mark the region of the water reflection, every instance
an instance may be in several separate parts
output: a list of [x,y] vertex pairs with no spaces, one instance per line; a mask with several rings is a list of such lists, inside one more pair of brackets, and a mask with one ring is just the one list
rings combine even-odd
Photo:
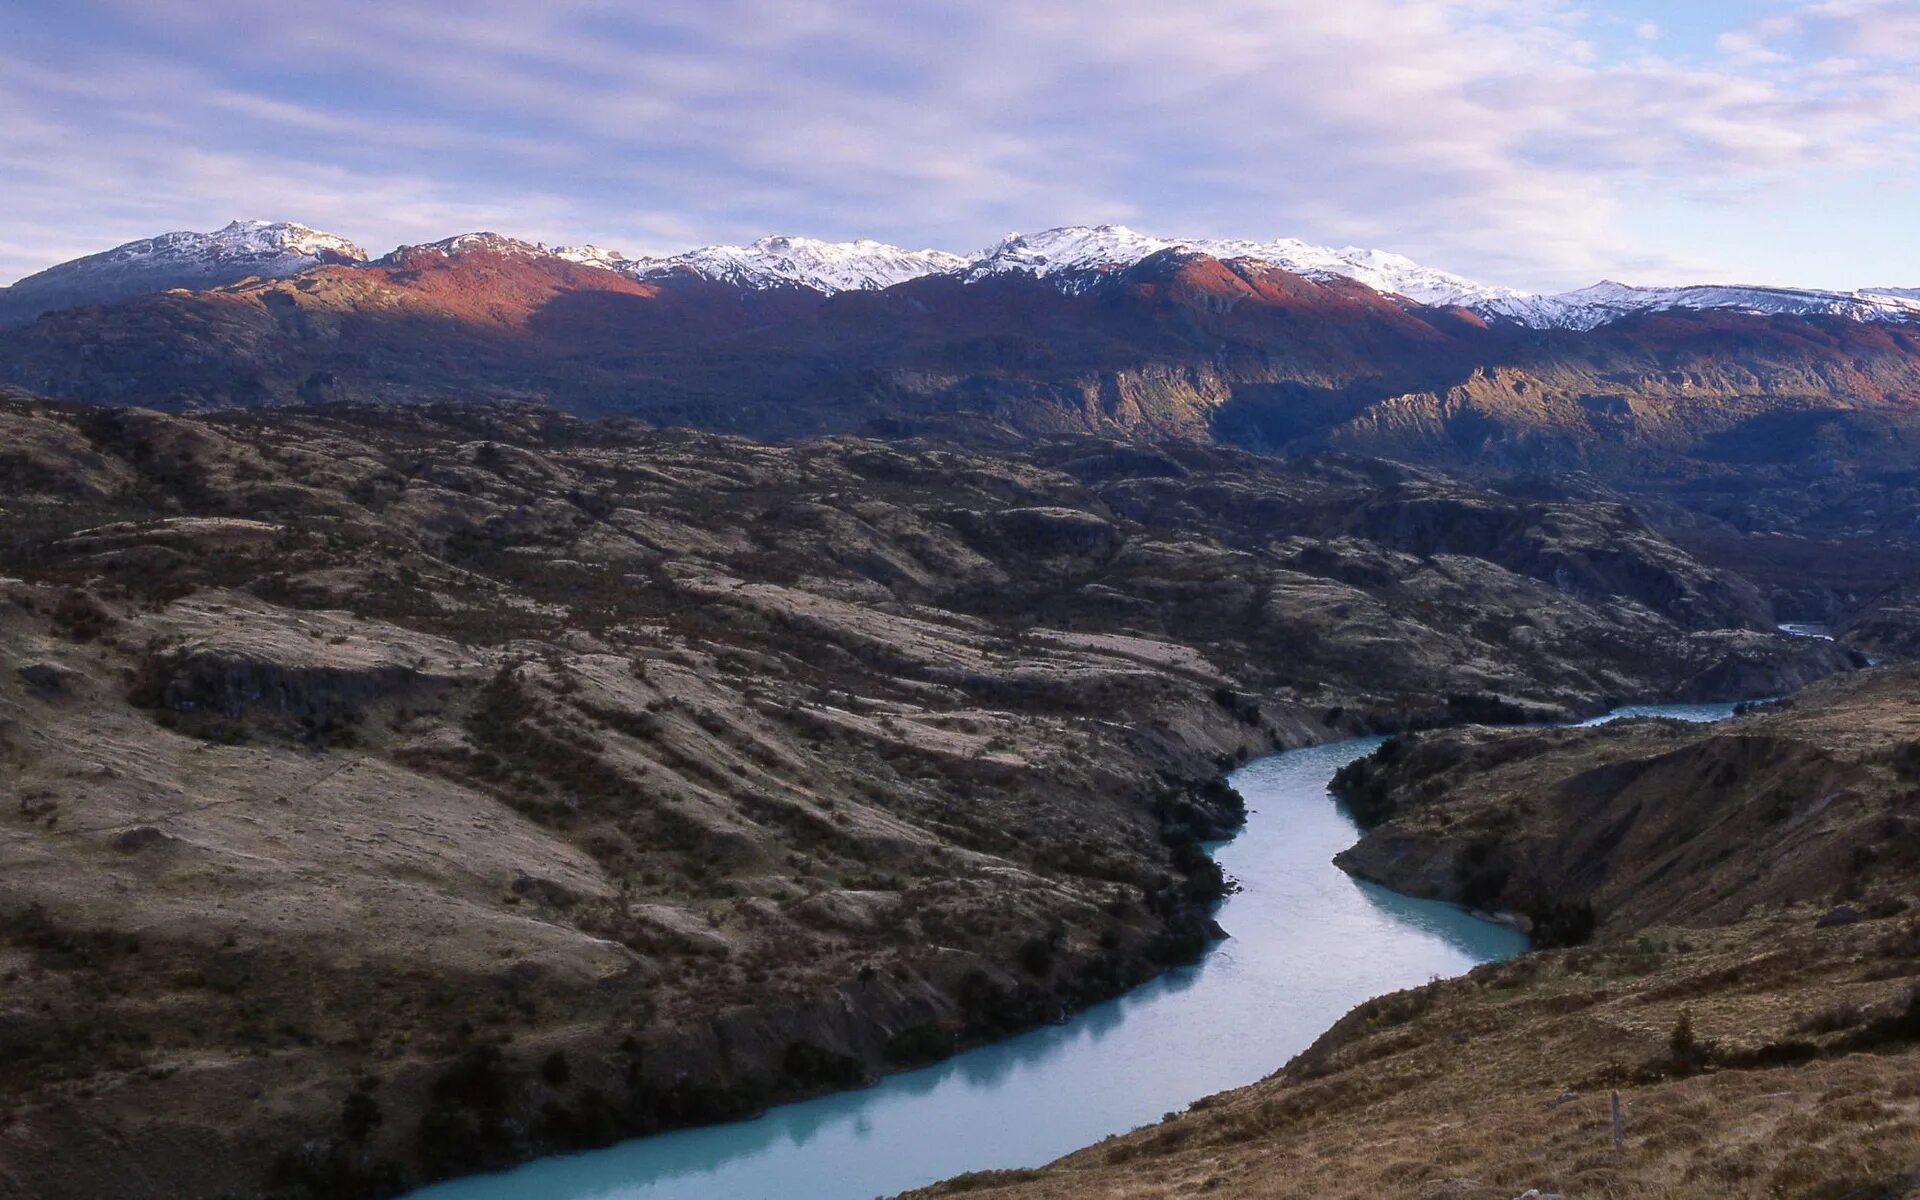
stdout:
[[[1446,904],[1412,899],[1349,878],[1330,863],[1357,836],[1354,824],[1325,794],[1337,767],[1378,745],[1379,739],[1362,739],[1276,755],[1250,764],[1233,778],[1256,814],[1240,837],[1217,846],[1216,857],[1244,889],[1224,903],[1218,919],[1232,935],[1196,967],[1174,971],[1058,1026],[1043,1028],[859,1090],[777,1108],[756,1120],[668,1134],[425,1189],[411,1200],[867,1200],[971,1170],[1033,1165],[1152,1120],[1200,1096],[1264,1078],[1361,1000],[1523,950],[1519,934]],[[1658,712],[1709,720],[1703,705]]]

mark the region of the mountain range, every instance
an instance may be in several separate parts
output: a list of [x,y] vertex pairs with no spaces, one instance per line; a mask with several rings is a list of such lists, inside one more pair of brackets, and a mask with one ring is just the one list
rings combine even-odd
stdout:
[[[712,245],[662,257],[633,257],[594,245],[548,246],[487,232],[462,234],[422,246],[403,246],[379,261],[386,264],[419,249],[451,254],[478,247],[513,254],[554,257],[650,281],[685,276],[751,290],[791,287],[822,293],[880,290],[930,275],[954,275],[971,282],[1006,273],[1048,279],[1063,291],[1079,292],[1158,253],[1186,253],[1274,266],[1319,281],[1350,280],[1423,306],[1461,306],[1490,319],[1535,328],[1590,329],[1636,312],[1675,309],[1720,309],[1779,314],[1831,314],[1858,320],[1920,320],[1920,288],[1868,288],[1851,291],[1749,286],[1638,287],[1608,280],[1574,291],[1544,295],[1481,282],[1425,266],[1394,252],[1350,246],[1338,249],[1291,239],[1166,239],[1109,224],[1059,227],[1028,235],[1012,234],[973,257],[932,249],[911,250],[872,240],[836,242],[793,236],[768,236],[746,245]],[[133,242],[48,268],[0,291],[0,323],[19,323],[56,309],[178,288],[197,289],[235,283],[250,277],[282,278],[321,264],[365,264],[368,256],[353,242],[294,222],[236,221],[213,233],[175,232]]]
[[[299,227],[237,224],[210,236],[170,236],[43,272],[11,289],[72,296],[85,280],[174,289],[59,309],[0,331],[0,382],[46,398],[180,410],[342,402],[533,401],[573,412],[771,439],[825,435],[928,436],[987,449],[1052,436],[1095,436],[1294,453],[1339,449],[1485,478],[1516,473],[1666,496],[1724,529],[1786,528],[1819,538],[1920,531],[1920,496],[1911,457],[1920,420],[1920,298],[1893,290],[1844,294],[1753,289],[1587,289],[1578,301],[1486,288],[1388,254],[1279,242],[1168,242],[1109,225],[1009,238],[970,261],[937,252],[783,237],[653,259],[472,233],[367,259],[353,244]],[[1810,586],[1775,554],[1745,568],[1788,590]],[[1824,559],[1821,595],[1852,586],[1828,570],[1857,556]]]

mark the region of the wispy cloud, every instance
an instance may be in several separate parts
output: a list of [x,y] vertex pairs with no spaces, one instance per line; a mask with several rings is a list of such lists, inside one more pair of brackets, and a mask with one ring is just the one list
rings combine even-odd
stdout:
[[1717,50],[1680,58],[1649,6],[1625,17],[1630,46],[1608,48],[1587,5],[1569,0],[1058,0],[1048,5],[1012,0],[726,0],[615,7],[594,0],[318,2],[266,8],[231,0],[86,0],[0,27],[1,278],[163,227],[209,227],[237,215],[291,216],[353,236],[375,249],[477,227],[654,252],[780,230],[974,249],[1008,229],[1110,219],[1188,235],[1290,235],[1391,246],[1445,267],[1528,285],[1569,285],[1630,266],[1655,275],[1705,274],[1728,265],[1646,215],[1661,205],[1740,211],[1752,198],[1852,173],[1882,189],[1912,185],[1920,158],[1920,94],[1900,63],[1920,56],[1920,14],[1908,0],[1815,0],[1724,31]]

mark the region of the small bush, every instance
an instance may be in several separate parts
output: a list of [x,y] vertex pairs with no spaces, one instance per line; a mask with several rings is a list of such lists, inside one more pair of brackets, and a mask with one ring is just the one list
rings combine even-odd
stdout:
[[110,612],[89,594],[77,589],[70,589],[61,596],[51,615],[53,632],[73,642],[86,642],[94,640],[111,628],[115,621]]
[[1795,1023],[1793,1030],[1798,1033],[1816,1035],[1831,1033],[1859,1025],[1864,1019],[1864,1013],[1856,1004],[1842,1003],[1804,1017]]
[[430,1105],[420,1120],[417,1134],[420,1157],[431,1177],[439,1178],[507,1164],[519,1157],[509,1117],[515,1088],[512,1074],[499,1049],[491,1045],[473,1045],[432,1084]]
[[377,1100],[366,1090],[356,1089],[348,1094],[344,1103],[341,1118],[342,1130],[347,1140],[356,1145],[363,1144],[382,1123],[384,1118]]
[[1589,900],[1570,901],[1544,899],[1528,904],[1524,910],[1531,923],[1531,936],[1535,948],[1561,948],[1581,945],[1590,940],[1597,925],[1597,916]]
[[1920,780],[1920,739],[1905,741],[1896,746],[1891,755],[1891,764],[1896,773],[1905,780]]

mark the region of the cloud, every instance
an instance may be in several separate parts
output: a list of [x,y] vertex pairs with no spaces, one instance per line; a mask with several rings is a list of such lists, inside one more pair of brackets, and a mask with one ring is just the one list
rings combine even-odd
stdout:
[[215,225],[235,215],[287,217],[338,230],[377,249],[482,225],[552,241],[592,241],[642,253],[781,230],[973,250],[1011,229],[1113,219],[1176,235],[1294,236],[1389,246],[1441,266],[1526,285],[1573,285],[1635,262],[1654,274],[1710,270],[1685,248],[1625,232],[1648,194],[1708,205],[1835,171],[1912,172],[1920,98],[1887,59],[1920,47],[1907,0],[1823,0],[1727,34],[1707,61],[1662,58],[1644,22],[1631,57],[1609,56],[1588,37],[1592,14],[1571,0],[1213,0],[1175,6],[1155,0],[922,0],[727,0],[614,7],[594,0],[310,3],[262,10],[235,0],[84,0],[24,29],[0,59],[0,173],[7,173],[9,212],[0,216],[0,277],[159,228]]
[[1846,53],[1869,58],[1880,58],[1911,62],[1920,61],[1920,7],[1907,0],[1825,0],[1810,6],[1800,18],[1777,26],[1783,32],[1799,32],[1828,41]]

